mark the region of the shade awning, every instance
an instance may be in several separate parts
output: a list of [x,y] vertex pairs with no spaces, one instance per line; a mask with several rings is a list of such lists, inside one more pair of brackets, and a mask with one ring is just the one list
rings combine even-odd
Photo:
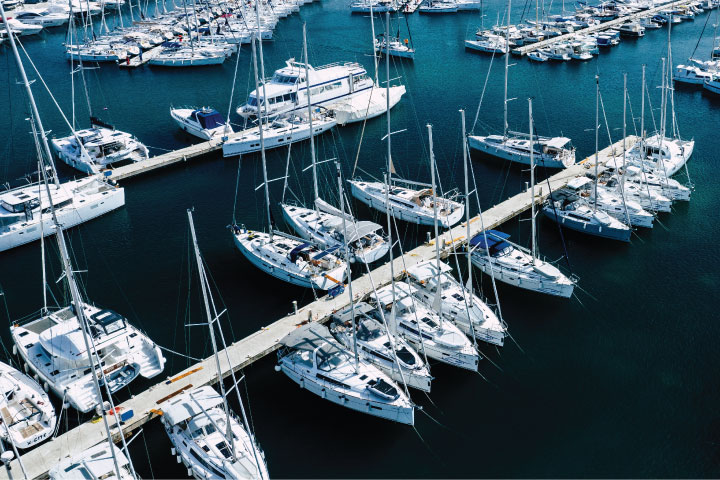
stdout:
[[222,396],[213,388],[209,386],[205,386],[191,391],[181,397],[167,409],[163,409],[164,418],[173,426],[179,423],[196,416],[210,409],[217,407],[223,403]]
[[502,242],[510,237],[510,235],[506,233],[494,230],[488,230],[488,231],[479,233],[470,240],[470,246],[477,247],[483,249],[488,249]]

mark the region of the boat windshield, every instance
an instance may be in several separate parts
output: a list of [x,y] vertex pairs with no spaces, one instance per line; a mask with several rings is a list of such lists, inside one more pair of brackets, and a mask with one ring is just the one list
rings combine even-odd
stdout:
[[272,82],[276,83],[287,84],[294,84],[297,82],[298,78],[297,76],[291,76],[279,74],[275,74],[272,78]]
[[83,465],[76,463],[65,469],[64,468],[65,473],[71,474],[72,477],[77,478],[81,478],[91,480],[95,478]]

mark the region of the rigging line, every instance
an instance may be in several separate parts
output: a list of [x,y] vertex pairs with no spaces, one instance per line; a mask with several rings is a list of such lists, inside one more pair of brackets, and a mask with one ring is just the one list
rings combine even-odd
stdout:
[[237,170],[235,190],[234,195],[233,207],[232,220],[234,226],[236,223],[236,210],[239,186],[241,170],[242,160],[242,155],[238,155],[238,166]]
[[230,96],[228,104],[228,113],[226,117],[226,122],[230,122],[230,116],[232,111],[232,107],[235,89],[238,70],[239,65],[240,61],[239,46],[238,44],[238,51],[233,77]]
[[493,63],[496,55],[496,51],[493,51],[488,69],[481,94],[473,124],[470,130],[471,133],[474,133],[475,128],[478,122],[481,108],[489,79]]
[[692,53],[689,58],[690,59],[694,58],[695,53],[700,43],[706,27],[710,18],[713,15],[709,14],[708,14],[706,18],[706,21],[701,31]]
[[166,347],[164,347],[158,344],[156,344],[159,348],[170,353],[192,360],[196,362],[201,362],[205,359],[197,358],[183,354]]

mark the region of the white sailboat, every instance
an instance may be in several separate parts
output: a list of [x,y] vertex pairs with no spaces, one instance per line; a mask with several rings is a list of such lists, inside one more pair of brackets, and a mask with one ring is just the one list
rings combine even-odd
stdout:
[[[531,247],[529,251],[508,241],[509,235],[505,233],[493,230],[483,231],[470,240],[469,245],[472,249],[472,263],[495,279],[525,289],[566,298],[570,298],[575,286],[575,282],[550,263],[538,258],[537,249],[535,179],[534,172],[535,168],[534,157],[532,154],[530,158],[531,192]],[[532,102],[529,98],[529,103],[530,138],[533,134]]]
[[[263,453],[256,444],[254,437],[249,431],[248,424],[241,398],[238,394],[243,416],[242,420],[236,417],[228,405],[227,394],[222,379],[222,374],[215,332],[216,327],[225,352],[224,336],[218,322],[223,312],[218,313],[212,298],[202,258],[199,250],[192,217],[192,211],[188,209],[188,217],[203,296],[205,310],[213,351],[220,393],[210,386],[197,387],[168,400],[167,405],[162,405],[162,422],[173,446],[172,453],[187,467],[189,475],[199,479],[215,478],[236,479],[254,479],[263,480],[269,477]],[[239,392],[233,373],[233,389]]]
[[[284,217],[288,223],[301,237],[315,242],[325,248],[342,245],[345,241],[351,250],[351,261],[370,263],[379,259],[387,253],[389,245],[378,232],[382,230],[381,226],[372,222],[357,223],[353,217],[344,213],[344,198],[341,180],[339,178],[339,201],[343,206],[342,212],[330,205],[320,197],[318,185],[317,166],[315,150],[314,135],[310,135],[310,147],[312,172],[314,192],[313,208],[309,208],[284,202],[280,204]],[[342,227],[347,219],[351,223],[350,232],[351,237],[345,238]],[[308,64],[307,52],[306,31],[304,25],[303,30],[303,41],[306,69]],[[308,103],[308,115],[311,130],[313,130],[313,122],[311,108],[312,96]]]
[[[390,109],[388,104],[387,113],[387,133],[385,138],[387,142],[388,170],[388,182],[370,182],[357,179],[349,180],[352,195],[358,200],[372,208],[385,212],[388,206],[391,205],[390,214],[396,218],[407,222],[425,225],[433,225],[435,220],[435,210],[437,209],[439,221],[444,228],[449,228],[459,222],[463,215],[464,208],[462,204],[451,199],[436,196],[430,185],[394,177],[395,170],[392,161],[390,118]],[[390,80],[389,65],[389,56],[386,56],[386,84],[387,94],[386,98],[389,102],[389,84]],[[433,176],[435,171],[434,157],[431,156],[431,170]],[[389,21],[389,14],[386,14],[386,35],[388,35]],[[426,187],[418,190],[410,188],[412,186]],[[404,187],[399,184],[408,185]]]
[[[533,136],[529,138],[525,135],[508,131],[508,86],[509,54],[505,54],[504,106],[503,135],[492,135],[482,136],[472,135],[468,136],[468,145],[472,148],[480,151],[490,156],[522,164],[529,165],[532,155],[536,164],[549,168],[565,168],[575,163],[575,149],[570,146],[570,139],[565,137],[549,137]],[[510,38],[510,22],[511,0],[508,0],[507,16],[506,39]],[[506,51],[509,52],[509,46],[506,41]]]
[[[332,253],[338,249],[338,245],[323,251],[311,243],[274,231],[270,209],[269,190],[266,165],[264,129],[261,121],[259,125],[259,136],[263,169],[263,183],[268,224],[270,233],[249,230],[243,226],[233,224],[231,230],[236,246],[250,262],[260,269],[277,278],[303,287],[324,290],[341,287],[347,273],[347,265]],[[257,66],[257,56],[255,52],[255,42],[253,42],[253,60],[256,88],[259,92],[259,84]]]
[[50,469],[48,473],[50,480],[101,479],[114,478],[118,480],[136,480],[128,458],[115,444],[109,441],[104,441],[84,451],[63,459]]

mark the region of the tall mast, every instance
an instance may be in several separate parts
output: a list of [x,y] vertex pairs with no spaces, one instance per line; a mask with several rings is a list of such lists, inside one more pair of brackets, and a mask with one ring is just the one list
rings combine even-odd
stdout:
[[[436,189],[435,166],[435,160],[433,148],[432,125],[428,124],[427,126],[429,141],[431,176],[431,184],[433,200],[434,231],[435,237],[435,245],[437,273],[436,298],[440,296],[441,288],[441,271],[440,248],[439,244],[440,242],[438,222],[437,200]],[[441,326],[442,324],[442,314],[439,315]]]
[[232,457],[236,462],[234,437],[230,420],[230,411],[227,400],[220,363],[214,331],[214,325],[218,320],[220,316],[213,317],[210,310],[207,288],[207,280],[200,253],[196,235],[192,213],[192,210],[188,209],[187,212],[198,270],[202,292],[206,315],[208,319],[208,324],[213,351],[217,372],[218,383],[223,401],[223,406],[227,420],[226,422],[227,428],[225,435],[230,444]]
[[308,111],[308,116],[310,132],[310,143],[313,179],[314,195],[314,199],[320,198],[319,197],[317,175],[313,125],[312,116],[312,112],[311,91],[309,77],[309,69],[308,65],[309,61],[308,56],[306,32],[306,22],[303,25],[303,46],[305,65],[305,73],[307,89]]
[[644,119],[645,113],[645,86],[646,78],[645,80],[646,65],[644,64],[642,65],[641,98],[641,118],[640,122],[641,124],[640,133],[641,149],[643,146],[645,135]]
[[[661,126],[660,139],[657,141],[660,149],[665,137],[666,119],[667,88],[666,85],[666,59],[662,57],[662,70],[661,89],[662,93],[661,100]],[[662,155],[659,157],[662,158]]]
[[530,151],[530,167],[531,189],[531,245],[532,263],[535,264],[537,252],[536,241],[536,226],[535,203],[535,180],[534,171],[535,167],[534,156],[534,139],[533,124],[532,103],[532,99],[528,97],[529,119],[529,129]]
[[623,161],[622,159],[623,170],[622,185],[624,191],[624,184],[626,168],[626,147],[627,125],[626,119],[627,109],[627,73],[624,73],[623,76],[623,134],[622,146],[623,152]]
[[41,134],[42,146],[49,166],[51,167],[52,175],[55,184],[59,189],[60,183],[47,138],[31,88],[30,83],[26,75],[14,38],[14,36],[8,24],[4,9],[0,1],[0,14],[5,27],[20,74],[24,86],[30,102],[32,113],[38,128]]
[[375,46],[375,34],[374,21],[373,4],[374,3],[370,2],[370,10],[371,26],[372,42],[373,54],[375,73],[375,84],[379,83],[378,82],[378,63],[377,54]]
[[[187,10],[187,0],[183,0],[183,8],[185,15],[186,22],[188,30],[188,34],[191,48],[191,56],[194,56],[194,45],[192,35],[192,30],[190,26],[189,16]],[[132,13],[132,9],[131,7],[131,11]]]
[[595,128],[595,157],[594,174],[595,178],[594,187],[594,210],[597,211],[597,204],[598,196],[597,198],[598,190],[597,192],[598,174],[599,152],[599,76],[597,75],[595,76],[596,82],[596,105]]
[[[267,101],[265,84],[264,67],[264,59],[262,41],[260,27],[260,14],[259,10],[260,6],[260,0],[255,0],[256,8],[256,25],[258,46],[260,58],[260,76],[262,80],[263,90],[263,98],[265,112],[267,115]],[[306,77],[306,84],[309,89],[310,86],[309,81]]]
[[345,258],[348,266],[348,291],[350,300],[353,338],[353,349],[356,371],[359,364],[359,360],[357,344],[357,331],[353,299],[354,300],[352,285],[352,273],[349,268],[350,262],[350,257],[347,242],[347,237],[344,195],[343,190],[341,168],[339,162],[336,163],[337,175],[337,179],[343,232],[343,246]]
[[510,46],[509,48],[510,26],[510,22],[511,0],[508,0],[507,16],[506,37],[505,67],[504,88],[504,109],[503,138],[507,140],[508,124],[508,86],[509,64]]
[[386,71],[386,113],[387,135],[387,146],[388,168],[388,186],[390,186],[392,174],[394,170],[391,153],[391,128],[390,105],[390,63],[389,58],[390,56],[388,51],[389,47],[388,39],[389,37],[389,12],[386,12],[386,27],[385,31],[386,49],[385,55]]
[[[472,303],[472,267],[470,241],[471,237],[470,226],[470,213],[469,190],[468,154],[467,148],[465,112],[464,110],[460,110],[461,115],[462,131],[463,157],[465,197],[465,211],[466,233],[466,238],[468,243],[467,252],[468,273],[467,288],[470,300]],[[472,326],[472,322],[470,322],[471,328]]]
[[[263,127],[263,115],[260,114],[260,104],[258,103],[258,123],[261,151],[265,199],[269,233],[272,238],[273,232],[273,227],[270,209],[269,189],[267,173],[265,147]],[[256,48],[254,37],[251,42],[252,44],[252,52],[256,97],[256,103],[258,98],[259,88]],[[263,96],[263,104],[266,104],[266,98]],[[267,108],[265,106],[265,112],[267,112]],[[259,30],[257,35],[259,38]]]
[[[99,384],[97,366],[94,360],[89,338],[87,320],[84,313],[82,300],[74,276],[62,227],[57,218],[54,204],[49,200],[51,214],[56,231],[56,237],[63,266],[64,272],[73,301],[75,312],[82,331],[86,350],[90,364],[95,389],[100,399],[102,417],[108,441],[111,441],[112,437],[105,410],[102,406],[102,391]],[[4,23],[21,76],[29,98],[34,119],[33,124],[37,123],[42,146],[48,156],[48,160],[55,174],[46,133],[43,127],[29,83],[15,43],[14,37],[7,22],[4,9],[0,2],[0,14]],[[45,168],[40,168],[47,197],[52,199]],[[113,461],[118,478],[122,478],[119,464],[113,448],[111,450]],[[121,427],[116,416],[116,424],[125,447],[125,442]],[[129,454],[128,455],[129,464],[134,478],[135,472]],[[43,151],[38,147],[38,156],[42,159]],[[54,174],[56,185],[60,185],[56,176]],[[104,374],[100,368],[100,373],[104,379]],[[111,406],[113,400],[109,395]]]

